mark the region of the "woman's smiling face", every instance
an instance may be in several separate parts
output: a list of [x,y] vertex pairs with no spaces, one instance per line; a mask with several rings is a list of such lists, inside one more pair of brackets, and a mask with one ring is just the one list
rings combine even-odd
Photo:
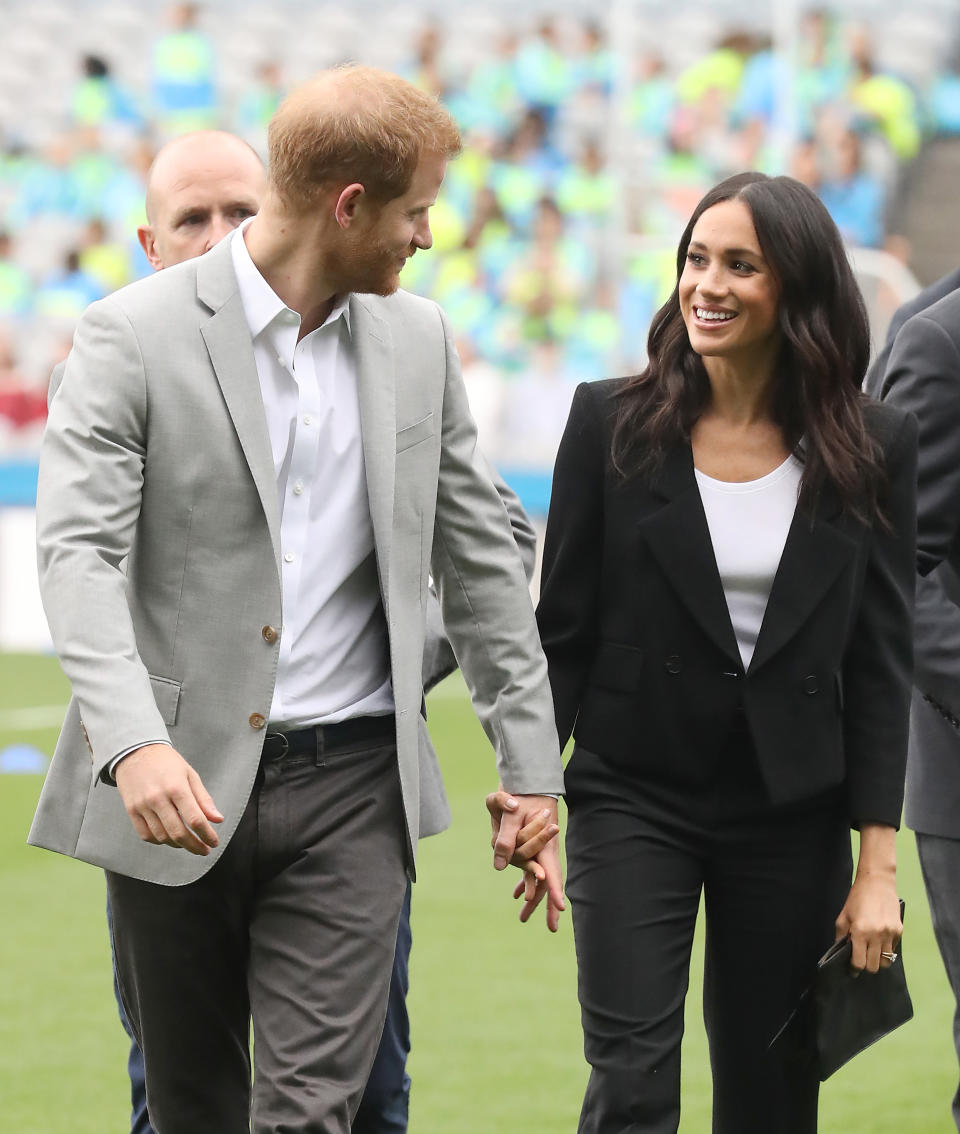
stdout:
[[692,349],[705,359],[715,357],[748,367],[775,362],[781,335],[779,324],[779,285],[761,251],[749,207],[738,198],[715,204],[703,213],[694,226],[679,284],[680,306]]

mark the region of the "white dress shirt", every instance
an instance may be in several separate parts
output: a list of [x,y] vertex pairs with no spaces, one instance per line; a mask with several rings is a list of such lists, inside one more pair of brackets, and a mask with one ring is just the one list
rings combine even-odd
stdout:
[[250,330],[274,460],[280,513],[283,624],[281,630],[277,676],[269,724],[287,729],[393,712],[387,630],[380,594],[363,457],[355,353],[350,334],[348,296],[338,301],[323,325],[298,341],[301,317],[282,302],[254,265],[243,238],[245,225],[229,238],[243,307]]

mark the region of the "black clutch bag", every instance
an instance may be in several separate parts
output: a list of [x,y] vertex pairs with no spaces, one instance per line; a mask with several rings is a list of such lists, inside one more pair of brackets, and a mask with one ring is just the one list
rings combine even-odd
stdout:
[[804,993],[797,1007],[771,1042],[792,1058],[815,1062],[820,1080],[824,1081],[854,1056],[913,1017],[913,1008],[907,988],[900,944],[896,961],[874,974],[852,972],[850,965],[852,947],[848,937],[834,943],[818,963],[813,982]]

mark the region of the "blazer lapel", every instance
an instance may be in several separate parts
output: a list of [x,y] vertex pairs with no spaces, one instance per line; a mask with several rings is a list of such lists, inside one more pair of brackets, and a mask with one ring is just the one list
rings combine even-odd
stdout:
[[364,300],[354,295],[350,300],[350,325],[356,360],[362,440],[367,487],[383,601],[389,615],[389,571],[392,546],[395,484],[396,440],[395,372],[391,333],[388,324],[372,311]]
[[651,488],[652,493],[668,502],[638,523],[641,534],[671,585],[705,631],[738,669],[742,665],[695,476],[691,449],[688,443],[679,443],[670,450]]
[[198,296],[214,313],[201,328],[201,332],[243,452],[259,495],[268,524],[279,568],[280,542],[280,519],[273,456],[249,329],[236,281],[228,238],[197,261],[197,280]]
[[751,673],[764,664],[787,643],[808,618],[827,590],[856,552],[857,542],[835,523],[841,509],[839,499],[832,487],[826,486],[812,516],[809,511],[798,507],[795,512],[771,591],[750,668]]

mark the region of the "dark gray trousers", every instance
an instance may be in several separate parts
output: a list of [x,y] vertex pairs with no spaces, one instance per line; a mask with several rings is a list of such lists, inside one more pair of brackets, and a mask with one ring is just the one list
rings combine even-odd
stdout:
[[676,1134],[680,1119],[680,1052],[691,949],[701,894],[705,901],[706,925],[704,1008],[714,1085],[713,1134],[815,1134],[819,1084],[812,1066],[792,1063],[767,1047],[812,978],[817,960],[834,939],[834,922],[849,889],[852,868],[849,829],[840,791],[791,807],[773,807],[766,799],[747,736],[733,737],[716,769],[699,784],[656,783],[636,778],[630,769],[577,746],[566,769],[568,893],[572,903],[585,1055],[592,1068],[580,1119],[579,1134]]
[[[960,875],[960,840],[916,832],[916,842],[935,935],[956,1002],[953,1029],[955,1047],[960,1061],[960,891],[957,886]],[[960,1132],[960,1084],[952,1100],[952,1114],[956,1127]]]
[[[322,767],[308,754],[263,762],[241,823],[216,865],[196,883],[167,888],[107,872],[118,979],[123,1002],[145,1058],[149,1113],[158,1134],[248,1134],[348,1134],[377,1048],[386,1008],[399,914],[405,891],[406,838],[394,745],[326,751]],[[251,1093],[249,1039],[252,1018],[255,1074]]]

